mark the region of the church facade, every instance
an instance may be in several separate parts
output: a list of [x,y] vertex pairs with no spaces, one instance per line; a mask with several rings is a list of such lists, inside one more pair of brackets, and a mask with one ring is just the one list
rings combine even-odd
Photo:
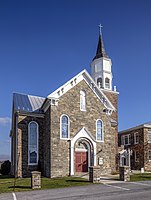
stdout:
[[11,174],[20,177],[30,176],[31,171],[38,170],[42,172],[42,175],[50,178],[55,177],[73,175],[77,175],[80,173],[87,173],[90,166],[100,166],[100,174],[109,174],[115,171],[117,166],[118,144],[118,92],[116,92],[116,88],[112,89],[112,62],[105,50],[102,37],[102,33],[100,33],[98,43],[96,54],[91,64],[91,76],[85,69],[45,98],[36,96],[13,93],[12,124],[11,135]]

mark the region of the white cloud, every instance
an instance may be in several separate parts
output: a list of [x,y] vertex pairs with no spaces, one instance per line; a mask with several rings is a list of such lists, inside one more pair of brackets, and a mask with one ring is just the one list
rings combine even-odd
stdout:
[[0,117],[0,125],[5,126],[9,124],[9,126],[11,122],[11,118],[7,117]]

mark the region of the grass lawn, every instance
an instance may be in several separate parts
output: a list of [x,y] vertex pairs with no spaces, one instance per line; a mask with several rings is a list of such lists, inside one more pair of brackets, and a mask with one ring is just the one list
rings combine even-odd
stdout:
[[134,174],[130,176],[130,181],[144,181],[151,180],[151,173],[142,173],[144,174],[138,173],[140,174]]
[[[42,178],[42,186],[41,190],[42,189],[59,188],[64,187],[79,186],[91,184],[91,183],[86,180],[86,179],[74,177],[65,177],[63,178],[58,178],[52,179],[46,178]],[[0,176],[0,193],[9,192],[13,192],[14,190],[14,178],[10,178],[6,176]],[[15,192],[23,191],[32,190],[31,187],[31,179],[29,178],[18,178],[16,181]]]

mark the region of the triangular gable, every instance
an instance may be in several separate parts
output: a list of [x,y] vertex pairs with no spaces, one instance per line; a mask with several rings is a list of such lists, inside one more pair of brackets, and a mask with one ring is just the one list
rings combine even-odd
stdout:
[[84,127],[80,129],[75,135],[73,139],[74,140],[76,141],[80,138],[87,138],[91,141],[96,142],[96,140],[88,130],[86,127]]
[[68,91],[75,86],[80,82],[83,80],[84,80],[91,89],[99,99],[104,105],[107,108],[113,111],[113,110],[117,110],[115,108],[106,96],[97,85],[95,82],[86,70],[85,69],[82,71],[67,82],[63,85],[54,91],[54,92],[47,96],[48,99],[53,98],[58,98],[65,94]]

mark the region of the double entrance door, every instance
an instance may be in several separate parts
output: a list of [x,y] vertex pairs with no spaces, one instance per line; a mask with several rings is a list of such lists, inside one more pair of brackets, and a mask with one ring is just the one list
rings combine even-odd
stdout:
[[78,172],[88,172],[88,152],[75,152],[75,171]]

